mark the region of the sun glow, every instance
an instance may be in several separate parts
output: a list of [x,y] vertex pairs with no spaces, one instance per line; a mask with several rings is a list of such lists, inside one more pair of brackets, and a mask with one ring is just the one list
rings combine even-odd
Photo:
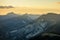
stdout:
[[5,1],[1,0],[0,1],[0,6],[13,6],[15,8],[0,8],[0,15],[3,15],[4,13],[4,15],[10,12],[14,12],[18,14],[30,13],[31,14],[41,14],[49,12],[53,12],[60,13],[60,0],[3,0]]

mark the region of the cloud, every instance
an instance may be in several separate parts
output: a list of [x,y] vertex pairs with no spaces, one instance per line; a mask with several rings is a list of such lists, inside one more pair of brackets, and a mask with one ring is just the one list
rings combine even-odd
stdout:
[[60,4],[60,2],[56,2],[56,4]]
[[15,8],[12,6],[0,6],[0,8]]

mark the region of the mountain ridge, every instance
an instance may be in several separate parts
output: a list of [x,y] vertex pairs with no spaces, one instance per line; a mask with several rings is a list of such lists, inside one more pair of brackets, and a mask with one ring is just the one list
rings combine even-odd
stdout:
[[[60,15],[54,13],[48,13],[48,14],[40,15],[40,17],[38,17],[36,16],[37,18],[33,20],[33,19],[30,18],[34,18],[35,16],[34,17],[31,17],[32,15],[24,14],[24,15],[18,15],[16,16],[16,14],[13,13],[12,11],[11,14],[9,14],[4,16],[3,19],[2,19],[0,24],[2,24],[2,26],[0,25],[1,26],[0,29],[2,31],[5,33],[5,35],[8,35],[11,36],[12,38],[7,39],[9,40],[9,39],[13,39],[14,37],[17,37],[15,39],[19,39],[20,40],[20,39],[23,40],[24,38],[25,40],[35,37],[35,36],[38,36],[41,35],[42,33],[46,33],[47,32],[49,33],[49,32],[53,32],[53,33],[57,32],[56,30],[58,29],[59,30],[58,28],[59,28],[59,26],[58,27],[56,26],[55,25],[59,24],[60,23],[60,19],[59,18],[60,18]],[[10,16],[12,16],[12,18],[9,18]],[[7,19],[4,19],[4,18],[8,17]],[[54,28],[54,26],[57,27],[57,29],[56,28]],[[4,36],[2,32],[2,36]],[[52,29],[54,29],[54,31]],[[19,35],[21,35],[20,37]],[[13,15],[14,15],[14,18]],[[9,17],[8,16],[9,15]],[[5,16],[6,16],[6,17]],[[9,19],[8,19],[9,18]],[[3,19],[4,19],[4,20]],[[59,33],[59,32],[58,32]],[[8,33],[8,34],[7,34]],[[18,37],[18,38],[17,38]]]

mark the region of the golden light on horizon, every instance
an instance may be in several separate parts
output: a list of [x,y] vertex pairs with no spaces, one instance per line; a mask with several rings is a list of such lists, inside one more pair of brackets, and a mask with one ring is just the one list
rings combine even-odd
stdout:
[[17,14],[26,14],[24,13],[33,14],[44,14],[50,12],[60,13],[60,10],[58,9],[41,9],[31,8],[19,7],[18,8],[14,8],[4,9],[0,9],[0,15],[5,15],[10,12],[13,12]]
[[14,12],[18,14],[30,13],[31,14],[43,14],[49,12],[53,12],[60,13],[60,0],[0,0],[0,6],[14,6],[14,8],[7,8],[9,9],[4,8],[0,8],[0,15],[4,15],[10,12]]

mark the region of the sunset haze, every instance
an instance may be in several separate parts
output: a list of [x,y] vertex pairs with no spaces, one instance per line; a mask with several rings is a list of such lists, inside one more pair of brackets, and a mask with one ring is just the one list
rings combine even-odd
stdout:
[[6,15],[5,14],[10,12],[14,12],[18,14],[22,14],[26,13],[33,14],[42,14],[50,12],[60,13],[60,0],[0,0],[0,6],[13,6],[15,8],[0,8],[0,15],[4,15],[2,14]]

